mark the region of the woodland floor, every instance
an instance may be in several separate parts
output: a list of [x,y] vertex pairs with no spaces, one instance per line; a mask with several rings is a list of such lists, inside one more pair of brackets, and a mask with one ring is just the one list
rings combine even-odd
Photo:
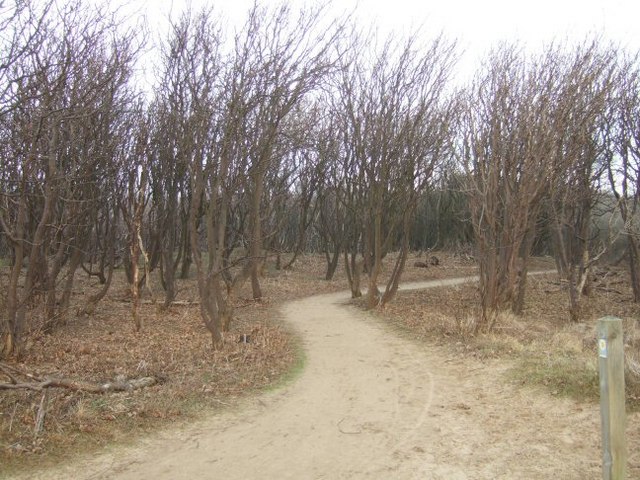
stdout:
[[[222,351],[213,352],[195,305],[180,305],[162,313],[150,302],[143,306],[146,327],[141,334],[133,334],[125,284],[115,285],[110,296],[91,317],[74,317],[53,335],[32,338],[22,369],[82,380],[103,381],[123,375],[129,378],[152,375],[162,379],[162,384],[133,392],[98,395],[52,389],[48,396],[44,431],[34,439],[34,422],[43,395],[39,392],[16,392],[0,394],[0,477],[34,478],[197,478],[206,469],[229,478],[551,478],[597,478],[600,470],[599,433],[593,326],[596,318],[609,313],[629,320],[638,318],[638,307],[632,304],[624,269],[602,270],[592,298],[586,300],[584,324],[568,325],[564,318],[567,293],[553,275],[531,278],[526,314],[519,318],[503,316],[492,334],[471,336],[477,292],[472,284],[430,288],[426,291],[401,292],[397,300],[375,316],[341,304],[346,294],[305,297],[347,289],[344,280],[324,282],[322,258],[305,255],[291,271],[268,270],[262,283],[267,297],[260,303],[239,297],[236,321]],[[441,265],[424,269],[410,266],[403,280],[408,282],[474,275],[476,266],[464,258],[438,253]],[[640,437],[638,413],[629,414],[629,478],[640,478],[640,458],[635,453]],[[182,283],[178,301],[196,301],[193,283]],[[86,295],[94,285],[82,278],[77,292]],[[628,397],[631,409],[637,409],[637,396],[632,384]],[[236,342],[241,333],[250,333],[250,344]],[[538,260],[537,269],[551,268],[549,260]],[[295,474],[300,467],[308,476]]]

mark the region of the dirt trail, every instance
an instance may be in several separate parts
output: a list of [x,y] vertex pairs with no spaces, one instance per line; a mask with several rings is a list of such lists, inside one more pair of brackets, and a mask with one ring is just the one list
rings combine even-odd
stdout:
[[[600,472],[598,436],[599,414],[597,407],[549,397],[543,393],[511,387],[503,378],[504,362],[481,363],[455,357],[442,348],[423,345],[399,336],[368,315],[344,305],[345,293],[312,297],[285,305],[285,318],[302,336],[307,358],[306,368],[298,379],[282,389],[247,400],[240,407],[187,427],[165,431],[141,442],[134,448],[120,448],[54,472],[43,472],[40,478],[119,479],[334,479],[581,479],[598,478]],[[457,282],[451,280],[408,285],[425,288]]]

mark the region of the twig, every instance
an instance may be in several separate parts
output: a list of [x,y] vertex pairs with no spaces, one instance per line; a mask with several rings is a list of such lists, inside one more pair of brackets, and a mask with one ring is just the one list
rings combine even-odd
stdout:
[[12,379],[13,383],[18,383],[16,378],[11,374],[20,375],[36,381],[42,381],[42,378],[35,375],[19,368],[0,361],[0,369],[8,376]]
[[[169,306],[196,306],[200,305],[200,301],[188,301],[185,300],[181,301],[175,301],[171,302]],[[157,302],[154,300],[143,300],[139,302],[142,305],[155,305]],[[120,301],[124,303],[127,303],[131,301],[128,299],[121,299]]]
[[14,406],[10,419],[9,423],[8,432],[11,433],[12,431],[12,427],[16,412],[17,412],[18,404],[19,403],[15,403]]
[[36,439],[42,431],[44,427],[44,421],[45,419],[48,400],[48,392],[49,391],[45,390],[42,396],[36,418],[34,430],[34,439]]
[[18,383],[16,378],[8,368],[4,368],[6,367],[4,365],[0,363],[0,369],[10,380],[12,384],[14,384]]
[[615,293],[619,295],[624,295],[624,293],[618,290],[612,288],[608,288],[600,286],[597,286],[596,288],[601,291],[603,291],[609,293]]

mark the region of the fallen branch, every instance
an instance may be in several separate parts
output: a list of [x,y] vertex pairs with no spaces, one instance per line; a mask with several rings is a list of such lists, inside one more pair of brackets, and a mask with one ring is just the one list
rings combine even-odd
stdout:
[[[100,394],[114,392],[131,391],[136,390],[154,385],[158,383],[158,379],[154,377],[143,377],[138,379],[124,380],[117,380],[112,382],[96,383],[75,380],[63,378],[49,377],[41,377],[14,367],[0,361],[0,370],[10,379],[10,383],[4,382],[0,383],[0,390],[19,390],[24,389],[37,391],[41,391],[48,388],[65,388],[71,390]],[[27,378],[31,381],[18,381],[18,376],[22,376]]]
[[[169,304],[169,307],[176,306],[196,306],[200,305],[200,301],[193,301],[181,300],[183,301],[177,300],[179,301],[174,301]],[[153,300],[143,300],[139,302],[142,305],[155,305],[157,302]],[[131,303],[131,299],[123,298],[119,300],[123,303]]]
[[200,302],[198,301],[190,301],[184,300],[182,301],[175,301],[171,302],[171,306],[196,306],[200,305]]
[[142,377],[142,378],[125,381],[108,382],[103,384],[99,384],[68,379],[49,378],[39,382],[19,383],[0,383],[0,390],[6,390],[29,389],[37,391],[41,391],[47,388],[64,388],[76,391],[80,391],[99,394],[115,392],[131,391],[143,388],[157,384],[158,380],[154,377]]
[[609,293],[614,293],[620,295],[624,295],[624,293],[623,292],[612,288],[608,288],[600,286],[596,286],[596,288],[600,291],[606,292]]

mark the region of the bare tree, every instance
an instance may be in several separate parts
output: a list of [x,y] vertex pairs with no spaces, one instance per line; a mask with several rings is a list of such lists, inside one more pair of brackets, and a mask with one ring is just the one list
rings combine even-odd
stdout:
[[569,283],[570,319],[577,322],[581,315],[581,296],[588,293],[590,270],[593,264],[603,252],[593,255],[592,211],[597,199],[600,182],[606,167],[605,137],[602,130],[603,119],[610,101],[616,65],[615,51],[601,46],[598,40],[577,48],[561,60],[565,67],[562,73],[561,91],[555,110],[553,128],[552,172],[549,193],[549,207],[552,224],[554,251],[559,272]]
[[340,24],[325,25],[324,8],[303,9],[295,16],[285,4],[272,10],[256,5],[251,10],[243,30],[236,36],[234,58],[230,63],[233,67],[230,80],[234,85],[232,101],[228,102],[242,107],[235,112],[242,114],[240,122],[244,129],[245,140],[238,150],[247,167],[249,201],[248,216],[249,221],[247,263],[244,273],[234,284],[240,286],[245,276],[250,276],[254,298],[259,299],[262,295],[259,279],[260,266],[264,260],[262,213],[263,198],[267,172],[271,170],[277,171],[283,150],[283,123],[307,94],[314,89],[336,63],[331,57],[332,44],[341,33]]
[[151,160],[150,131],[149,120],[141,105],[131,117],[129,128],[129,139],[126,143],[126,148],[122,158],[123,162],[120,179],[122,183],[119,189],[122,195],[120,199],[120,209],[127,228],[127,257],[130,282],[132,305],[132,315],[136,333],[143,329],[143,322],[138,312],[139,308],[141,280],[140,271],[140,257],[143,256],[144,274],[145,281],[149,282],[149,260],[142,236],[143,223],[146,209],[150,199],[149,174]]
[[[317,215],[315,220],[314,227],[320,240],[320,244],[327,261],[326,280],[331,280],[335,274],[340,256],[345,250],[348,233],[354,224],[347,223],[347,219],[343,170],[341,168],[340,158],[346,158],[342,151],[341,132],[331,112],[327,115],[319,118],[316,124],[317,131],[315,147],[319,160],[318,164],[323,170],[315,199]],[[352,292],[353,296],[357,296],[357,292]],[[347,268],[349,274],[353,270]],[[330,103],[327,99],[323,101]]]
[[477,328],[491,328],[499,311],[509,307],[518,314],[523,309],[527,264],[536,231],[536,226],[543,199],[548,187],[549,159],[552,150],[553,114],[558,95],[556,55],[553,50],[538,58],[526,58],[518,48],[513,46],[503,46],[493,52],[486,65],[471,87],[462,124],[462,151],[468,185],[469,202],[480,266],[481,319]]
[[[409,249],[409,237],[418,198],[431,179],[436,166],[450,155],[451,139],[450,130],[455,104],[444,93],[454,60],[454,45],[439,37],[427,46],[419,45],[417,36],[411,36],[404,44],[389,38],[368,65],[358,50],[354,51],[358,58],[345,60],[338,90],[337,108],[343,130],[340,136],[346,144],[342,148],[345,158],[342,169],[345,180],[346,199],[350,201],[349,207],[361,229],[361,236],[355,233],[351,238],[351,259],[347,263],[353,296],[358,294],[357,280],[360,269],[354,260],[357,243],[361,242],[363,265],[369,275],[367,301],[369,307],[386,304],[395,295]],[[383,258],[392,247],[399,244],[400,253],[383,294],[377,289]]]
[[[115,150],[111,135],[125,104],[129,99],[126,89],[136,51],[132,34],[114,35],[118,26],[99,11],[81,8],[80,3],[71,3],[37,25],[39,33],[25,36],[30,47],[18,47],[25,55],[10,67],[11,88],[6,91],[5,101],[14,105],[2,116],[3,151],[11,157],[7,161],[7,182],[2,186],[0,214],[4,232],[12,244],[13,260],[6,312],[4,316],[3,333],[6,355],[18,348],[26,323],[26,313],[35,294],[42,294],[44,301],[44,328],[51,329],[63,321],[70,299],[72,282],[87,244],[90,213],[100,202],[99,182],[97,178],[102,172],[115,172],[109,165]],[[59,278],[66,266],[62,295],[58,296]],[[23,288],[18,288],[18,280],[25,268]]]
[[47,31],[46,27],[49,22],[48,12],[53,4],[53,0],[46,1],[36,7],[35,2],[29,1],[14,0],[0,3],[0,97],[3,101],[0,105],[0,117],[18,107],[24,100],[24,93],[16,91],[15,86],[21,75],[28,76],[35,72],[22,69],[19,65],[36,50],[41,46]]
[[[326,173],[327,161],[321,150],[321,140],[318,135],[319,130],[317,126],[323,114],[320,105],[317,101],[314,105],[305,103],[299,106],[296,113],[288,123],[293,124],[291,130],[293,139],[292,152],[294,179],[294,186],[293,207],[297,213],[294,238],[292,247],[294,255],[283,268],[288,269],[294,264],[299,254],[305,250],[305,243],[316,213],[318,205],[315,200]],[[290,209],[287,216],[291,217]]]
[[[196,269],[202,319],[210,333],[215,348],[222,342],[222,316],[226,303],[223,293],[222,268],[220,251],[224,246],[226,213],[225,196],[230,168],[230,157],[214,148],[220,137],[215,122],[220,100],[219,91],[222,63],[220,51],[221,43],[220,28],[213,19],[212,11],[205,9],[195,13],[188,10],[173,24],[163,50],[161,87],[158,91],[155,102],[159,111],[157,139],[162,138],[164,145],[158,145],[155,169],[159,177],[175,164],[180,171],[183,165],[188,173],[190,198],[188,205],[188,236]],[[170,208],[176,209],[178,185],[157,183],[158,195],[162,195],[167,188],[173,204]],[[174,244],[170,241],[164,248],[164,269],[173,262]],[[201,250],[200,239],[201,225],[205,230],[207,250],[204,256]],[[174,214],[168,216],[171,229],[176,227]]]
[[619,73],[615,83],[613,99],[609,104],[609,112],[604,118],[605,122],[603,130],[606,152],[606,161],[609,185],[617,201],[617,205],[624,225],[623,230],[627,243],[627,252],[632,286],[635,302],[640,302],[640,225],[638,225],[638,217],[640,206],[640,67],[637,56],[630,57],[626,56],[619,59]]
[[150,166],[155,230],[153,234],[157,239],[161,255],[161,279],[165,293],[164,308],[168,307],[176,297],[176,281],[179,264],[183,260],[183,277],[187,274],[190,260],[189,231],[187,227],[188,212],[190,208],[191,195],[188,177],[188,167],[194,138],[190,128],[193,123],[191,119],[193,106],[189,90],[189,84],[185,79],[185,67],[198,68],[194,65],[188,66],[184,50],[189,44],[189,23],[204,20],[183,18],[173,29],[173,37],[163,51],[164,70],[157,93],[155,103],[152,107],[154,120],[153,127],[152,153],[153,159]]
[[491,328],[499,310],[509,307],[517,314],[523,309],[528,257],[532,249],[542,208],[551,220],[555,254],[559,271],[569,282],[571,318],[575,320],[579,314],[579,300],[593,260],[590,256],[591,211],[602,170],[602,138],[598,126],[607,101],[612,71],[611,55],[594,43],[573,49],[551,46],[540,56],[524,56],[516,47],[504,46],[493,53],[483,74],[475,80],[468,99],[468,108],[464,117],[462,149],[467,170],[471,211],[480,262],[480,285],[482,316],[478,328]]

